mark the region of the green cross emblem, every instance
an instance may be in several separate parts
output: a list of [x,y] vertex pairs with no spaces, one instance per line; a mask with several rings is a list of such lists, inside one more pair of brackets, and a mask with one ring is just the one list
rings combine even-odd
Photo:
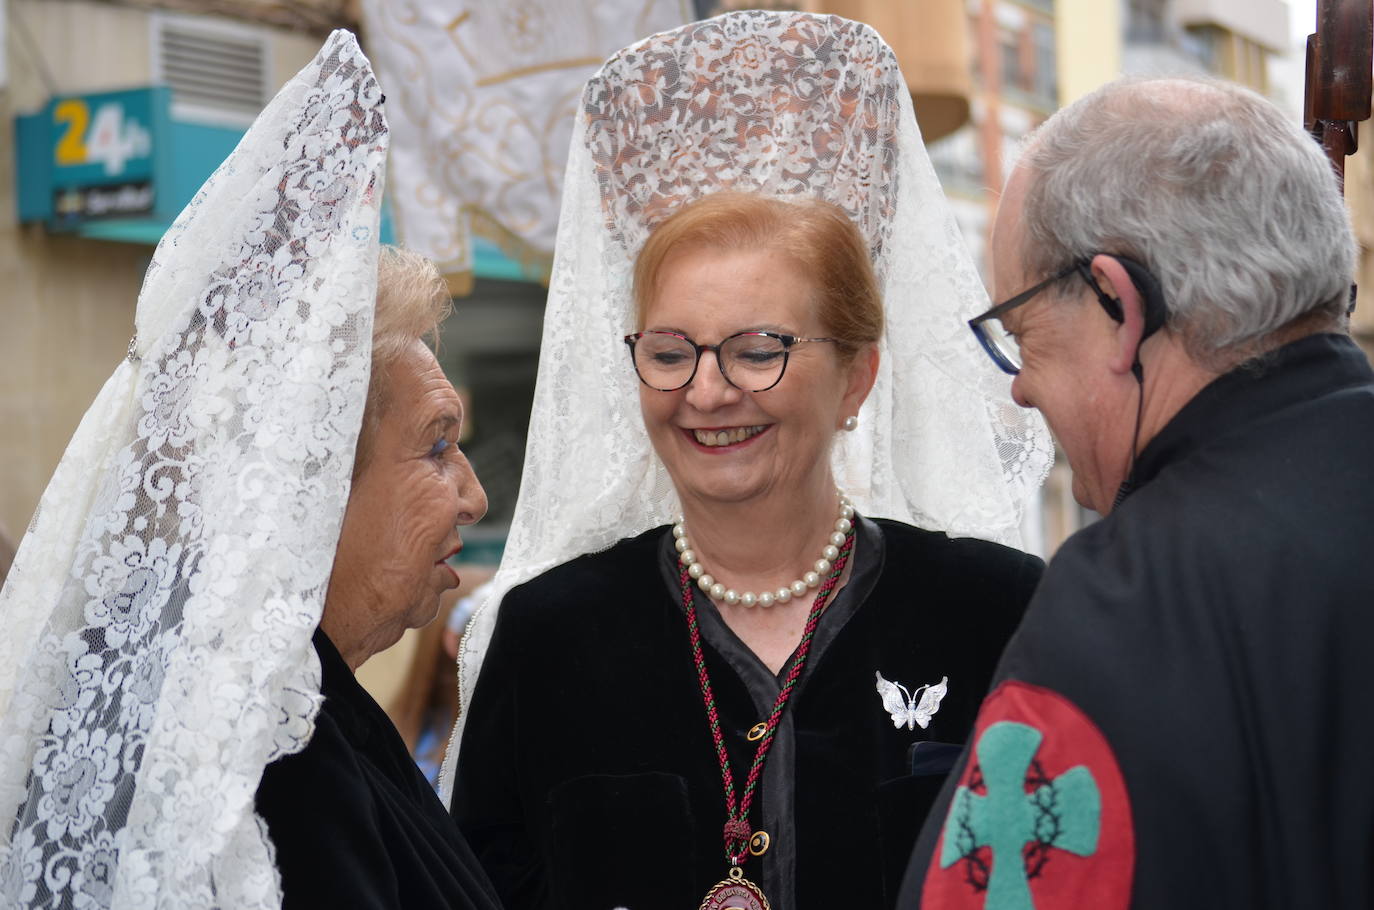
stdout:
[[[1096,782],[1087,766],[1074,766],[1052,781],[1046,781],[1036,765],[1035,775],[1027,778],[1044,735],[1032,726],[1006,721],[988,726],[975,748],[987,795],[977,795],[968,785],[957,788],[945,826],[940,866],[943,870],[964,859],[975,862],[973,855],[980,847],[991,847],[991,871],[986,877],[985,910],[1035,910],[1028,880],[1046,863],[1051,846],[1083,857],[1094,854],[1098,847],[1101,800]],[[970,883],[983,887],[970,869]]]

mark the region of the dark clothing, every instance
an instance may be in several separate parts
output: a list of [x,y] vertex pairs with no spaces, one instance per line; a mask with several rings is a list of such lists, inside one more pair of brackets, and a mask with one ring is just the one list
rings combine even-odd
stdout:
[[[674,910],[695,907],[728,869],[722,834],[726,813],[720,773],[693,664],[679,586],[663,572],[665,527],[556,568],[507,593],[466,724],[452,810],[509,908]],[[768,852],[745,861],[744,870],[781,910],[843,906],[890,907],[914,836],[942,778],[939,773],[912,777],[909,750],[918,741],[963,742],[1004,640],[1018,621],[1042,569],[1039,559],[983,541],[954,539],[889,521],[861,522],[847,610],[843,591],[823,616],[814,651],[789,704],[749,821],[772,838]],[[729,630],[704,597],[698,600],[705,657],[736,782],[740,794],[755,751],[745,735],[770,709],[777,679]],[[912,689],[948,677],[948,693],[927,729],[896,729],[875,688],[875,671]],[[775,899],[775,894],[796,895],[789,905]]]
[[268,765],[256,795],[256,809],[267,823],[281,874],[285,908],[335,907],[419,910],[426,908],[500,909],[493,887],[438,798],[410,756],[389,718],[357,681],[324,632],[317,630],[313,641],[321,663],[323,705],[307,748]]
[[[1072,844],[1038,828],[1027,836],[1024,856],[1003,850],[1009,878],[1026,877],[1038,910],[1082,905],[1148,908],[1364,908],[1374,906],[1374,678],[1368,669],[1374,617],[1374,375],[1361,351],[1345,336],[1321,335],[1300,340],[1217,379],[1193,398],[1139,455],[1132,492],[1110,516],[1075,535],[1058,551],[996,674],[999,685],[982,712],[1038,728],[1041,760],[1026,771],[1026,794],[1077,764],[1090,770],[1101,799],[1097,834],[1074,809],[1056,815],[1057,832],[1074,828]],[[1006,768],[1007,750],[989,740],[980,714],[974,773],[968,749],[927,821],[911,861],[900,907],[946,908],[981,905],[982,859],[963,860],[968,844],[992,840],[976,805],[996,786],[987,765]],[[1125,785],[1120,801],[1110,796],[1111,764],[1090,755],[1093,725],[1109,747]],[[1095,867],[1094,852],[1110,842],[1134,848]],[[1072,898],[1105,881],[1115,881],[1117,901],[1099,890],[1090,904]],[[1085,725],[1072,722],[1068,702],[1087,718]],[[1078,771],[1077,796],[1091,789]],[[1034,715],[1062,718],[1037,726]]]

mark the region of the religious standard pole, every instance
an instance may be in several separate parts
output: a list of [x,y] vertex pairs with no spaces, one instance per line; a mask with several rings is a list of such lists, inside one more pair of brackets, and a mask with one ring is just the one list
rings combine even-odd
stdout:
[[1355,153],[1358,147],[1357,123],[1371,117],[1371,75],[1374,70],[1374,0],[1318,0],[1316,33],[1307,37],[1304,125],[1326,152],[1343,184],[1346,157]]

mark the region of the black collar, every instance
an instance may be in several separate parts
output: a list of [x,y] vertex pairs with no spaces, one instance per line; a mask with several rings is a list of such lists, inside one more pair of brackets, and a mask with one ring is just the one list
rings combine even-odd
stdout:
[[1342,334],[1318,334],[1304,337],[1244,363],[1213,381],[1196,394],[1140,452],[1133,471],[1123,487],[1118,502],[1156,477],[1163,470],[1208,443],[1287,408],[1301,404],[1342,388],[1370,384],[1374,378],[1368,359],[1351,338]]
[[329,711],[341,725],[346,735],[355,742],[364,742],[370,737],[371,729],[366,706],[373,701],[361,685],[336,647],[321,628],[316,628],[312,641],[318,655],[321,668],[321,693],[327,702]]

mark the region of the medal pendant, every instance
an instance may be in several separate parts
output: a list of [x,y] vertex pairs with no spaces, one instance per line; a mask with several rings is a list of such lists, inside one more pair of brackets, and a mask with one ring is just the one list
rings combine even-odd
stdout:
[[738,867],[731,867],[728,878],[718,883],[709,891],[698,910],[771,910],[770,905],[759,888],[743,876],[742,870]]

